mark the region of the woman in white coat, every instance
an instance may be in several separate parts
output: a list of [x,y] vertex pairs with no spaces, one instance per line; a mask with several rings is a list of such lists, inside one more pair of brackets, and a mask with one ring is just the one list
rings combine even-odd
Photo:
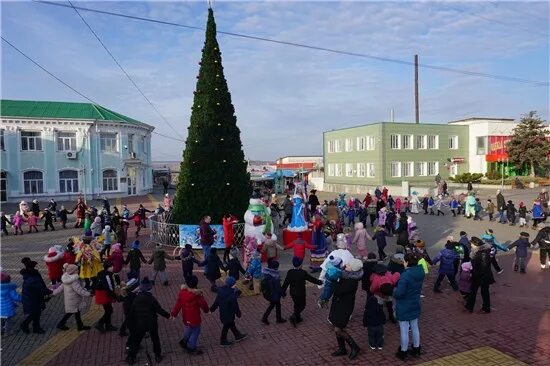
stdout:
[[65,314],[57,325],[57,328],[64,331],[69,329],[66,325],[67,320],[74,314],[76,319],[77,327],[79,331],[91,329],[83,324],[80,313],[80,309],[83,304],[84,297],[89,297],[92,295],[81,286],[78,273],[78,267],[73,264],[64,264],[64,273],[61,279],[63,286],[60,287],[64,293],[64,300]]

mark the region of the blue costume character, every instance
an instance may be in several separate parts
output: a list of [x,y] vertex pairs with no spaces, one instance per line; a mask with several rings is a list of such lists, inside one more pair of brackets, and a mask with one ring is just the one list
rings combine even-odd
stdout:
[[304,209],[303,198],[302,196],[295,194],[292,199],[293,203],[293,207],[292,216],[291,222],[287,229],[294,232],[303,231],[307,230],[307,225],[305,221],[304,213]]

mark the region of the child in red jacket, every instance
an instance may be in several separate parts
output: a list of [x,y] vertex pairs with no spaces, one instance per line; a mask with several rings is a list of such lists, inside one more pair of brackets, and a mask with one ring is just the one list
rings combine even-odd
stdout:
[[191,354],[198,355],[202,354],[203,352],[197,349],[198,338],[201,330],[201,310],[205,313],[209,313],[209,306],[204,298],[201,290],[197,289],[198,279],[196,276],[192,275],[187,280],[187,286],[182,284],[182,286],[171,314],[175,318],[181,310],[182,314],[183,322],[185,326],[183,337],[180,341],[180,346],[188,350]]
[[312,245],[312,244],[305,241],[302,236],[302,233],[298,233],[298,235],[296,239],[290,243],[285,246],[285,250],[293,248],[293,256],[298,258],[302,260],[304,260],[305,255],[305,251],[306,249],[310,249],[311,250],[316,249],[316,246]]
[[64,258],[64,254],[62,250],[59,250],[55,247],[50,247],[46,256],[44,256],[44,260],[48,269],[48,277],[53,285],[61,284],[61,278],[63,274],[63,265],[65,262]]
[[76,254],[74,248],[74,243],[72,238],[70,238],[67,245],[66,249],[64,253],[64,262],[68,264],[76,264]]

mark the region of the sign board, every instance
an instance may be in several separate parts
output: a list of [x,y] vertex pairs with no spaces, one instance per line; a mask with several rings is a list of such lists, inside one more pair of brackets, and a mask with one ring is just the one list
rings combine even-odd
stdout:
[[[200,249],[200,229],[199,225],[179,225],[179,246],[184,248],[185,244],[191,244],[193,247],[193,249]],[[216,231],[214,243],[212,247],[216,248],[221,249],[225,248],[223,237],[223,225],[210,225],[211,228]]]
[[465,162],[465,158],[463,157],[453,157],[451,160],[452,163],[463,163]]
[[506,143],[511,140],[511,136],[489,136],[488,139],[489,148],[488,155],[500,155],[507,158],[507,154]]

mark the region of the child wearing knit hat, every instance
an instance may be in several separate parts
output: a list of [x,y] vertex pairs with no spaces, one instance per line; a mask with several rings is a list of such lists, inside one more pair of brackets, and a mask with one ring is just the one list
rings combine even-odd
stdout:
[[11,282],[11,278],[9,274],[8,274],[1,270],[0,279],[0,307],[1,329],[1,334],[3,335],[6,333],[8,324],[8,319],[16,315],[16,311],[17,303],[22,301],[21,295],[16,291],[17,284]]
[[239,342],[248,336],[242,333],[236,328],[235,321],[235,317],[240,318],[242,314],[238,302],[238,296],[239,292],[235,288],[236,280],[233,276],[228,276],[225,281],[224,286],[220,287],[218,290],[216,298],[210,309],[211,314],[219,307],[220,311],[220,320],[223,326],[221,334],[220,343],[221,346],[229,346],[233,344],[233,342],[227,340],[228,331],[231,330],[235,338],[235,342]]
[[66,263],[63,265],[64,273],[61,279],[63,285],[62,287],[64,296],[65,314],[57,325],[58,329],[65,331],[70,329],[66,325],[67,320],[74,314],[76,321],[78,331],[91,329],[83,324],[81,317],[80,310],[83,306],[83,301],[84,297],[89,297],[92,295],[82,287],[79,279],[78,268],[75,264],[68,264]]
[[301,312],[305,309],[306,301],[306,281],[319,285],[322,285],[323,282],[313,277],[301,268],[303,260],[295,256],[292,261],[294,268],[289,270],[283,284],[282,289],[283,294],[285,294],[288,287],[290,287],[290,293],[293,303],[294,311],[290,319],[291,324],[296,327],[296,325],[302,321]]
[[321,308],[326,307],[333,293],[333,285],[341,278],[343,269],[342,266],[342,258],[339,257],[329,256],[329,261],[327,262],[326,269],[325,279],[323,285],[323,289],[319,298],[318,302],[318,306]]
[[287,321],[281,317],[281,297],[285,296],[282,290],[281,285],[278,261],[273,260],[268,264],[268,268],[264,268],[262,271],[264,277],[261,282],[261,290],[264,298],[270,303],[263,315],[262,319],[262,323],[269,325],[268,317],[273,309],[275,308],[276,312],[276,323],[283,323]]
[[529,237],[529,233],[521,232],[519,239],[515,241],[515,242],[508,246],[508,250],[509,249],[515,248],[515,257],[513,267],[514,271],[517,272],[519,268],[520,273],[525,274],[526,272],[526,260],[528,252],[528,248],[530,247]]

